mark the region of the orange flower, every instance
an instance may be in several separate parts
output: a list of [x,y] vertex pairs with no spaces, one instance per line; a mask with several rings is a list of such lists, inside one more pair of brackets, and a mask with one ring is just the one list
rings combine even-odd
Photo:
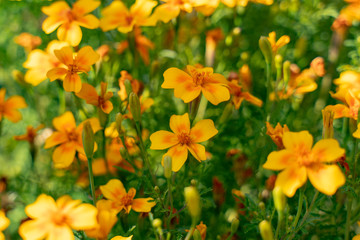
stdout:
[[134,26],[147,26],[147,20],[151,13],[153,8],[157,5],[157,1],[149,0],[136,0],[135,4],[133,4],[129,10],[122,2],[123,1],[115,0],[110,5],[103,9],[101,13],[104,17],[101,19],[100,26],[103,31],[108,31],[117,28],[119,32],[127,33],[133,30]]
[[138,80],[134,79],[127,71],[123,70],[120,72],[121,76],[118,81],[119,81],[119,85],[120,89],[118,92],[118,94],[120,97],[122,101],[128,100],[127,99],[128,97],[125,86],[125,80],[129,80],[131,84],[132,90],[133,92],[139,96],[140,96],[142,92],[144,87],[143,83]]
[[133,235],[132,235],[128,237],[116,236],[114,237],[110,240],[132,240]]
[[62,67],[63,65],[57,58],[54,53],[54,50],[58,50],[64,47],[69,45],[65,42],[61,42],[57,40],[52,40],[48,45],[45,51],[38,49],[31,51],[25,63],[23,64],[24,68],[30,69],[26,73],[24,79],[26,82],[36,86],[46,79],[48,79],[46,75],[49,70],[53,68]]
[[19,226],[19,235],[25,240],[43,239],[52,240],[56,240],[75,239],[72,230],[73,229],[78,231],[90,229],[96,227],[97,223],[97,210],[92,204],[81,204],[81,200],[74,200],[69,196],[62,196],[56,201],[51,197],[42,193],[34,203],[30,204],[25,209],[26,214],[31,220],[26,221]]
[[45,125],[41,124],[36,128],[31,127],[33,126],[28,126],[27,129],[27,133],[23,135],[15,136],[14,137],[15,140],[20,141],[27,141],[31,144],[34,144],[34,141],[37,134],[37,131],[45,127],[43,126]]
[[345,71],[341,73],[339,78],[334,80],[334,84],[338,86],[338,91],[345,89],[346,90],[351,90],[355,95],[355,96],[359,98],[360,96],[360,73],[355,71]]
[[333,111],[334,113],[334,119],[342,118],[344,117],[351,118],[355,120],[359,119],[358,118],[358,112],[360,108],[360,101],[355,97],[353,93],[349,90],[342,89],[336,93],[335,94],[331,93],[332,97],[339,100],[344,102],[346,105],[342,104],[330,105],[326,106],[324,110],[327,111]]
[[209,66],[214,66],[215,54],[216,47],[219,41],[221,41],[224,37],[224,35],[220,27],[215,29],[213,29],[206,32],[206,49],[205,54],[206,64]]
[[289,132],[289,129],[285,123],[283,127],[281,127],[280,123],[277,123],[276,127],[274,129],[269,122],[266,122],[266,127],[267,129],[266,134],[271,137],[271,138],[273,141],[277,146],[279,150],[284,148],[283,140],[283,136],[285,132]]
[[246,92],[242,91],[242,86],[238,85],[237,82],[238,81],[232,81],[228,83],[230,90],[231,95],[233,95],[232,100],[233,105],[234,103],[235,109],[239,109],[241,104],[243,100],[245,100],[259,107],[261,107],[263,103],[262,100],[259,99],[254,96],[248,92]]
[[167,89],[174,89],[175,98],[176,97],[180,98],[186,103],[190,102],[200,95],[201,91],[204,94],[205,98],[215,105],[219,104],[221,102],[226,101],[230,99],[230,95],[229,91],[227,87],[227,81],[225,77],[217,73],[213,73],[213,69],[209,67],[205,68],[196,68],[192,66],[188,65],[187,69],[190,75],[187,73],[177,68],[171,68],[167,69],[164,73],[164,81],[161,87]]
[[100,5],[101,1],[89,0],[77,0],[73,5],[72,10],[69,6],[65,1],[60,1],[56,2],[49,6],[42,7],[42,12],[49,16],[45,19],[42,25],[42,28],[46,34],[48,34],[54,31],[58,28],[57,35],[59,40],[69,42],[71,46],[78,46],[82,38],[82,32],[80,26],[90,29],[96,29],[99,25],[99,21],[93,14],[87,14],[94,10]]
[[[135,46],[136,48],[144,62],[147,66],[150,62],[149,51],[149,49],[154,49],[154,43],[152,42],[147,38],[143,35],[141,33],[141,29],[137,27],[136,26],[134,30]],[[124,50],[128,48],[129,47],[129,43],[127,40],[122,42],[117,45],[117,52],[120,54],[124,52]]]
[[243,85],[244,90],[249,91],[251,89],[252,85],[252,75],[249,66],[246,64],[244,64],[239,70],[239,82],[242,87]]
[[130,188],[129,192],[127,193],[121,181],[117,179],[112,179],[105,185],[99,187],[102,193],[107,199],[111,201],[112,207],[114,209],[118,212],[122,211],[124,209],[128,215],[131,209],[137,212],[150,212],[152,207],[156,205],[152,198],[140,198],[134,199],[136,192],[135,188]]
[[[197,225],[196,228],[199,232],[202,240],[205,240],[206,238],[206,233],[207,227],[204,223],[203,225],[203,221],[201,221],[200,224]],[[188,232],[190,231],[186,229],[185,231]]]
[[267,37],[271,45],[274,55],[274,57],[278,50],[279,49],[284,46],[290,42],[290,37],[286,35],[281,36],[277,41],[276,38],[276,34],[273,30],[273,32],[269,33],[269,37]]
[[37,36],[33,36],[32,34],[24,32],[23,34],[22,32],[19,36],[15,37],[14,42],[19,45],[23,47],[28,52],[32,51],[34,49],[42,43],[41,38]]
[[19,96],[12,96],[5,100],[6,89],[1,87],[0,92],[0,121],[2,121],[3,117],[5,117],[12,122],[15,123],[21,120],[22,118],[21,113],[17,110],[20,109],[28,107],[23,97]]
[[240,6],[244,7],[248,5],[249,2],[253,2],[255,3],[267,5],[271,5],[273,4],[273,0],[220,0],[227,6],[233,8],[236,6]]
[[337,189],[345,183],[345,178],[340,168],[336,165],[336,161],[345,153],[345,150],[341,148],[335,139],[324,139],[319,141],[312,148],[313,142],[313,138],[308,131],[303,131],[301,132],[285,132],[283,136],[283,142],[285,149],[278,151],[274,151],[270,153],[265,164],[262,166],[266,169],[275,170],[283,170],[277,177],[275,185],[280,187],[286,196],[291,197],[294,195],[297,189],[304,185],[308,177],[314,187],[321,192],[327,195],[334,195]]
[[95,88],[89,84],[86,83],[82,84],[82,88],[81,88],[80,92],[76,93],[76,96],[85,100],[89,104],[93,105],[100,108],[104,113],[108,114],[112,111],[113,107],[112,103],[109,99],[113,96],[113,92],[107,92],[107,83],[101,82],[101,91],[100,95],[98,95]]
[[2,210],[0,210],[0,240],[5,240],[5,237],[3,233],[1,232],[4,230],[9,226],[10,222],[10,220],[5,216],[5,212]]
[[63,84],[65,91],[74,92],[80,92],[82,85],[81,80],[78,74],[83,72],[88,73],[91,69],[91,65],[95,64],[99,59],[99,54],[94,51],[90,46],[82,47],[73,57],[73,52],[71,47],[64,47],[59,50],[54,50],[54,53],[61,63],[65,64],[67,67],[60,67],[54,68],[47,72],[47,77],[52,81],[59,79],[64,79]]
[[[57,145],[59,145],[54,151],[52,157],[56,168],[65,168],[71,165],[74,159],[76,152],[78,152],[85,155],[82,139],[82,133],[84,121],[77,128],[74,117],[72,113],[68,111],[62,115],[53,119],[53,124],[56,130],[50,137],[46,139],[44,148],[47,149]],[[92,118],[86,121],[90,121],[94,133],[101,129],[99,121],[97,118]]]
[[113,226],[116,224],[117,220],[117,212],[113,209],[111,207],[111,202],[106,200],[101,200],[97,201],[96,206],[98,210],[97,219],[98,224],[95,228],[88,230],[85,231],[86,235],[91,238],[102,239],[107,239],[108,236]]
[[180,169],[188,158],[188,151],[200,162],[206,160],[205,147],[197,143],[206,141],[217,134],[218,132],[214,125],[213,121],[208,119],[199,121],[194,127],[190,128],[190,122],[189,117],[187,113],[183,115],[172,115],[170,119],[170,128],[174,133],[162,130],[154,133],[150,136],[151,144],[150,149],[161,150],[165,149],[170,148],[166,154],[164,154],[163,159],[167,155],[172,156],[172,171],[176,172],[180,170]]

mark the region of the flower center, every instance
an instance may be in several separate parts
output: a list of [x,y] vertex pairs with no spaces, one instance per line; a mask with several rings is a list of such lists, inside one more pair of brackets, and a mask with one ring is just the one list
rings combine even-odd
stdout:
[[133,197],[127,194],[123,197],[122,197],[121,201],[124,206],[129,206],[131,205],[133,201]]
[[66,215],[62,214],[64,213],[58,212],[54,212],[56,213],[53,213],[52,219],[53,223],[55,223],[57,225],[62,225],[66,223],[67,219]]
[[190,138],[189,134],[183,132],[177,135],[179,143],[182,145],[189,145],[191,142],[191,136]]
[[67,135],[69,141],[78,141],[78,134],[74,131],[70,131],[72,132],[68,132]]
[[69,67],[68,71],[72,74],[76,74],[79,70],[78,71],[78,66],[75,64],[69,64],[68,69]]

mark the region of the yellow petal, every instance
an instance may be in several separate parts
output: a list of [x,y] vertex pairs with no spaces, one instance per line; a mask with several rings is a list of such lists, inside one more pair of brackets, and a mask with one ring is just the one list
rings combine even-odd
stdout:
[[71,227],[72,229],[77,230],[83,230],[90,229],[96,226],[97,224],[97,215],[98,211],[96,207],[90,204],[80,204],[80,205],[69,211],[67,215],[67,222]]
[[196,86],[193,82],[184,82],[186,83],[179,84],[179,85],[175,87],[174,92],[175,97],[181,98],[185,103],[189,103],[190,102],[200,95],[202,89],[200,85]]
[[114,237],[110,240],[132,240],[133,235],[132,235],[128,237],[116,236]]
[[151,144],[150,149],[160,150],[169,148],[179,143],[177,136],[175,134],[168,131],[161,130],[152,134],[150,137]]
[[80,91],[82,86],[82,83],[80,78],[78,74],[74,73],[68,73],[63,81],[63,86],[65,91],[71,92],[75,92],[75,93]]
[[55,148],[55,149],[52,156],[53,161],[56,168],[65,168],[71,165],[74,160],[76,151],[76,147],[75,147],[73,142],[66,142],[68,143],[64,143]]
[[350,109],[346,106],[342,104],[337,104],[335,105],[329,105],[325,107],[324,111],[333,111],[334,113],[334,119],[342,118],[345,117],[349,118],[351,117],[350,113]]
[[320,161],[321,162],[334,162],[345,154],[345,150],[341,148],[340,147],[338,142],[334,139],[323,139],[321,140],[315,144],[312,150],[313,155],[315,155]]
[[98,101],[99,97],[97,93],[95,88],[91,85],[83,82],[81,90],[79,92],[75,93],[75,95],[82,99],[86,100],[87,103],[90,104],[97,106],[98,106]]
[[212,104],[217,105],[221,102],[226,101],[230,99],[230,93],[227,87],[223,86],[224,85],[211,83],[209,84],[205,84],[202,89],[202,92],[207,100],[212,103]]
[[68,42],[71,46],[78,46],[81,41],[82,37],[82,32],[80,26],[76,23],[78,22],[74,22],[70,23],[67,23],[60,26],[57,31],[57,36],[60,41],[64,41]]
[[101,1],[89,0],[78,0],[73,4],[72,11],[73,12],[78,16],[81,16],[87,13],[89,13],[95,10],[101,3]]
[[43,220],[44,219],[38,220],[30,220],[26,221],[20,225],[19,230],[19,235],[20,235],[22,239],[26,240],[39,239],[44,239],[50,230],[52,226],[48,222]]
[[35,202],[29,205],[25,208],[25,213],[31,218],[40,218],[38,219],[45,218],[49,215],[49,212],[52,212],[56,210],[56,205],[55,201],[52,197],[45,194],[40,194],[42,195],[38,196]]
[[68,138],[66,133],[62,132],[54,132],[51,136],[46,139],[44,148],[47,149],[65,142],[68,141]]
[[189,118],[188,113],[183,114],[185,115],[172,115],[170,119],[170,127],[172,131],[176,134],[185,133],[190,133],[190,122]]
[[136,0],[136,2],[131,6],[130,10],[131,14],[137,18],[144,19],[148,18],[151,13],[153,8],[158,4],[157,1],[147,0]]
[[78,66],[82,65],[86,65],[90,66],[94,64],[100,59],[100,55],[94,51],[92,47],[88,46],[84,46],[86,47],[81,48],[77,54],[76,61],[76,62]]
[[299,149],[310,151],[312,147],[313,142],[313,138],[311,134],[307,131],[303,131],[299,132],[285,132],[283,135],[283,143],[286,149],[290,150],[299,151]]
[[163,88],[169,89],[174,88],[188,81],[191,82],[193,81],[191,76],[189,75],[185,72],[177,68],[170,68],[166,70],[163,75],[164,77],[164,81],[162,85],[160,86]]
[[74,64],[73,63],[73,52],[71,47],[67,46],[65,47],[64,47],[59,50],[54,50],[55,57],[56,56],[59,60],[59,61],[66,65]]
[[206,120],[201,120],[197,123],[195,125],[190,131],[190,135],[193,141],[199,143],[197,142],[202,142],[207,140],[214,136],[218,133],[218,130],[215,128],[214,123],[213,121],[209,119],[204,119]]
[[41,8],[41,11],[45,14],[49,16],[54,15],[59,15],[59,13],[64,12],[70,10],[70,8],[68,4],[64,1],[59,1],[55,2],[49,6],[45,6]]
[[154,12],[146,22],[145,25],[148,26],[155,26],[158,21],[163,21],[161,22],[167,23],[172,19],[176,18],[180,13],[180,8],[176,5],[172,4],[168,4],[164,3],[155,8]]
[[107,31],[112,30],[118,27],[118,26],[124,22],[124,16],[128,15],[128,10],[124,4],[120,1],[113,1],[110,5],[104,8],[101,12],[104,17],[100,19],[100,26],[103,31]]
[[192,143],[187,146],[191,154],[200,162],[206,160],[206,153],[205,148],[204,146],[200,144],[196,144]]
[[49,233],[47,240],[65,240],[63,239],[69,240],[73,240],[75,239],[72,231],[71,228],[64,224],[65,225],[54,225],[54,226]]
[[112,179],[105,185],[100,186],[100,189],[103,195],[108,199],[116,202],[121,196],[126,194],[126,191],[121,181],[117,179]]
[[282,190],[284,194],[288,197],[293,197],[297,189],[304,185],[307,179],[306,168],[304,167],[289,167],[284,170],[279,174],[278,174],[275,185],[281,187]]
[[311,168],[307,168],[307,173],[310,181],[315,188],[321,192],[327,195],[334,195],[338,188],[345,184],[346,179],[345,179],[344,175],[338,166],[334,164],[333,165],[319,164]]
[[81,26],[90,29],[95,29],[99,27],[100,23],[100,22],[94,15],[90,14],[76,20],[76,22]]
[[137,198],[139,199],[134,199],[132,203],[132,210],[136,211],[137,212],[150,212],[152,207],[154,207],[156,204],[156,202],[152,201],[155,199],[151,198]]
[[267,160],[263,166],[263,168],[273,170],[282,170],[291,166],[297,163],[296,155],[291,151],[286,149],[283,150],[271,152],[268,156]]
[[[187,146],[185,145],[181,146],[179,143],[178,145],[171,147],[166,154],[164,154],[163,158],[168,155],[169,156],[171,156],[172,160],[172,171],[177,172],[179,171],[184,164],[187,159],[188,155],[188,153]],[[163,165],[163,159],[162,161],[162,165]]]
[[50,80],[51,81],[53,81],[59,79],[64,79],[64,77],[68,72],[68,70],[64,68],[54,68],[50,70],[49,70],[46,75]]
[[58,16],[51,16],[47,18],[46,18],[43,23],[42,26],[43,31],[47,34],[49,34],[51,33],[62,24],[66,22],[66,19]]
[[55,117],[52,122],[56,130],[63,132],[69,132],[76,128],[76,125],[75,120],[73,114],[69,111],[65,112],[65,113],[58,117]]

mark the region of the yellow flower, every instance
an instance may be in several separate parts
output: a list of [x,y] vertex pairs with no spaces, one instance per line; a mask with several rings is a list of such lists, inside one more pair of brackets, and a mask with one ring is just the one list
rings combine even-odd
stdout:
[[6,89],[1,87],[0,92],[0,121],[2,121],[3,117],[5,117],[12,122],[15,123],[21,120],[22,118],[21,113],[17,110],[20,109],[28,107],[23,97],[19,96],[12,96],[5,100]]
[[137,212],[150,212],[152,207],[156,205],[153,198],[140,198],[134,199],[136,192],[136,188],[130,188],[127,193],[121,181],[117,179],[112,179],[105,185],[100,186],[100,189],[105,198],[111,201],[111,207],[117,211],[117,213],[124,209],[128,215],[131,209]]
[[74,57],[71,47],[64,47],[59,50],[54,50],[54,53],[61,63],[62,63],[67,67],[60,67],[54,68],[47,72],[47,77],[52,81],[59,79],[63,79],[63,86],[65,91],[74,92],[80,92],[82,85],[80,77],[78,74],[83,72],[86,73],[91,70],[91,65],[95,64],[99,59],[100,55],[93,50],[91,46],[87,46],[80,49]]
[[208,67],[204,68],[197,68],[193,66],[188,65],[187,69],[190,74],[187,73],[177,68],[171,68],[167,69],[164,73],[164,81],[161,87],[167,89],[174,89],[175,97],[181,98],[185,103],[192,101],[202,93],[204,94],[205,98],[215,105],[219,104],[221,102],[226,101],[230,99],[230,95],[229,91],[227,87],[227,81],[225,77],[217,73],[213,73],[213,68]]
[[273,0],[221,0],[225,5],[232,8],[236,6],[240,6],[244,7],[247,6],[248,3],[251,2],[267,5],[271,5],[273,4]]
[[172,115],[170,119],[170,127],[173,132],[161,130],[154,133],[150,136],[151,144],[150,149],[161,150],[170,148],[166,154],[164,154],[163,159],[167,155],[172,156],[172,171],[176,172],[180,170],[188,157],[188,151],[200,162],[206,160],[205,147],[198,143],[206,141],[217,134],[218,132],[215,127],[213,121],[208,119],[199,121],[194,127],[190,128],[190,123],[189,116],[186,112],[184,115]]
[[97,220],[98,224],[95,228],[88,230],[85,231],[86,235],[91,238],[102,239],[106,239],[112,228],[116,223],[117,221],[117,212],[113,209],[111,207],[111,202],[106,200],[99,200],[96,204],[97,210],[98,208]]
[[238,81],[232,81],[228,83],[230,90],[231,95],[233,95],[232,100],[233,105],[234,103],[235,109],[239,109],[241,104],[243,100],[245,100],[259,107],[261,107],[263,103],[262,100],[259,99],[254,96],[248,92],[242,90],[242,86],[238,85],[237,82]]
[[90,29],[96,29],[99,25],[99,21],[93,14],[87,14],[94,10],[100,5],[101,1],[89,0],[79,0],[74,3],[72,8],[64,1],[58,1],[49,6],[42,7],[42,12],[49,16],[45,19],[42,25],[42,28],[46,34],[48,34],[54,31],[58,28],[57,35],[59,40],[68,42],[72,46],[78,46],[82,38],[82,32],[80,26]]
[[128,237],[116,236],[114,237],[110,240],[132,240],[133,235],[132,235]]
[[115,0],[108,6],[102,10],[102,15],[105,16],[101,19],[100,26],[103,31],[107,31],[112,30],[116,28],[123,33],[127,33],[133,30],[134,26],[142,26],[147,25],[147,20],[151,13],[153,8],[157,5],[157,1],[149,0],[136,0],[135,4],[133,4],[129,10],[122,2],[123,1]]
[[284,46],[290,42],[290,37],[286,35],[281,36],[277,41],[276,38],[276,34],[273,30],[273,32],[270,32],[268,38],[266,39],[268,39],[270,43],[274,54],[272,55],[276,56],[275,55],[280,48]]
[[297,189],[304,185],[308,177],[314,187],[321,192],[327,195],[334,195],[337,189],[345,183],[345,177],[341,170],[336,164],[337,159],[341,157],[345,152],[345,150],[341,148],[335,139],[324,139],[319,141],[312,148],[313,142],[313,138],[308,131],[302,131],[300,132],[285,132],[283,135],[283,142],[285,149],[278,151],[274,151],[270,153],[265,164],[262,166],[266,169],[275,170],[282,170],[276,180],[275,186],[279,186],[287,197],[292,197],[295,193]]
[[69,196],[63,196],[56,200],[47,195],[43,194],[38,197],[36,201],[25,208],[26,215],[32,220],[25,221],[19,228],[19,235],[25,240],[35,240],[39,239],[56,240],[74,239],[72,229],[77,231],[90,229],[96,227],[97,223],[96,217],[98,212],[94,206],[90,204],[81,204],[81,200],[74,200]]
[[[76,127],[75,119],[72,113],[68,111],[62,115],[53,119],[53,124],[56,130],[50,137],[46,139],[44,148],[46,149],[58,145],[55,149],[53,153],[52,158],[54,162],[56,168],[65,168],[71,165],[75,157],[76,151],[84,155],[85,155],[82,138],[82,133],[84,122]],[[99,121],[97,118],[92,118],[88,120],[92,126],[92,131],[96,132],[101,129]]]
[[5,240],[5,237],[3,233],[1,232],[4,230],[8,227],[10,223],[9,219],[5,216],[5,212],[2,210],[0,210],[0,240]]
[[346,105],[342,104],[330,105],[326,106],[324,110],[329,111],[333,111],[334,113],[334,119],[343,118],[343,117],[350,118],[357,120],[358,118],[358,112],[360,108],[360,102],[354,95],[350,90],[341,89],[341,90],[336,93],[335,94],[331,93],[332,97],[341,101],[345,103]]

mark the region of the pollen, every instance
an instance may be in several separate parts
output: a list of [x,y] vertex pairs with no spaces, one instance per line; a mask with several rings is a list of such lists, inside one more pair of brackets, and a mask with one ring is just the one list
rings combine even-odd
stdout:
[[191,138],[189,134],[183,132],[181,133],[178,135],[177,135],[179,143],[182,145],[189,145],[191,142]]

